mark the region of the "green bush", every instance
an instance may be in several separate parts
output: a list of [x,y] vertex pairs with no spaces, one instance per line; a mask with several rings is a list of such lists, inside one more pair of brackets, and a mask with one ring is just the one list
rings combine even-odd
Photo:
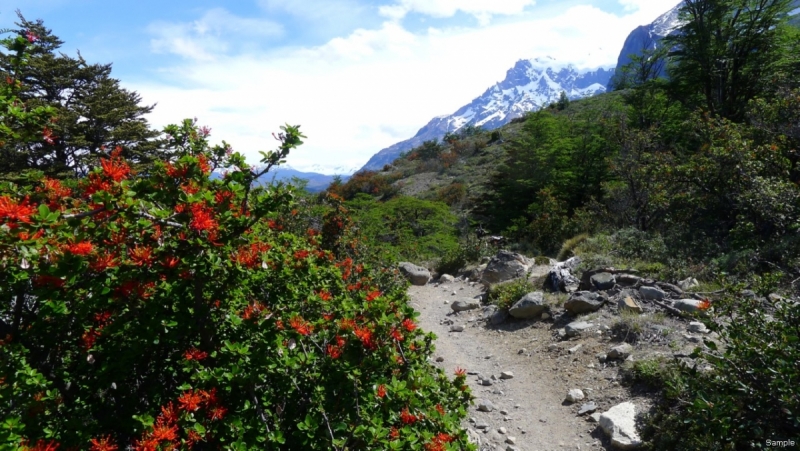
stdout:
[[507,310],[515,303],[524,296],[529,293],[536,290],[536,287],[526,279],[518,279],[511,281],[493,285],[488,289],[488,301],[503,310]]
[[573,256],[575,248],[584,241],[589,238],[589,234],[583,233],[566,240],[563,244],[556,258],[557,261],[564,261]]
[[[800,435],[800,399],[797,389],[800,378],[800,305],[790,302],[779,302],[772,305],[773,313],[767,314],[761,301],[728,296],[714,304],[721,321],[707,321],[708,326],[719,334],[721,347],[706,339],[707,350],[698,347],[694,355],[702,360],[697,366],[710,366],[708,370],[692,367],[675,366],[680,376],[674,379],[666,401],[652,418],[646,434],[655,449],[697,450],[757,449],[768,448],[767,441],[796,441]],[[738,292],[743,286],[739,286],[729,292]]]

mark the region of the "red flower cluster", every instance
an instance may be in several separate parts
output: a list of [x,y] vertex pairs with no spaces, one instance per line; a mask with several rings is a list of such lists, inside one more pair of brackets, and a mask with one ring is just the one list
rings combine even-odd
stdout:
[[409,332],[410,332],[414,331],[417,327],[417,326],[411,319],[407,318],[402,322],[402,326]]
[[101,158],[100,162],[104,173],[108,177],[112,179],[116,182],[119,182],[127,177],[131,173],[131,169],[125,161],[120,155],[122,151],[121,147],[117,146],[111,154],[111,158],[109,159]]
[[46,177],[43,181],[43,186],[36,189],[37,192],[44,193],[47,197],[48,201],[48,207],[52,210],[59,210],[60,206],[59,205],[62,199],[72,196],[72,190],[63,186],[62,186],[60,181],[56,179],[51,179]]
[[17,221],[25,223],[31,223],[30,216],[31,215],[36,212],[36,207],[29,205],[29,198],[26,196],[22,203],[17,203],[8,196],[0,196],[0,220],[5,219],[9,221],[9,225],[13,228],[16,226],[15,222]]
[[313,330],[313,326],[298,316],[294,316],[294,317],[290,319],[290,326],[302,335],[306,336],[311,334]]
[[129,255],[132,262],[137,266],[151,266],[153,261],[152,250],[151,248],[145,246],[143,247],[136,245],[133,250],[129,250]]
[[268,310],[264,305],[259,302],[255,302],[247,306],[241,315],[241,319],[249,320],[257,317],[263,314],[264,315],[268,314]]
[[100,336],[103,329],[110,323],[110,319],[112,315],[108,310],[94,314],[94,319],[97,324],[93,326],[82,335],[82,340],[84,348],[87,351],[93,347],[96,341]]
[[384,384],[379,384],[376,391],[376,395],[380,398],[384,398],[386,394],[386,389]]
[[271,245],[264,243],[253,243],[248,246],[241,246],[231,257],[231,261],[247,268],[256,268],[261,262],[260,255],[267,252],[271,249]]
[[40,438],[34,446],[30,446],[27,440],[23,441],[21,444],[21,451],[56,451],[59,447],[61,445],[53,440],[46,442]]
[[185,177],[187,173],[187,167],[182,167],[179,169],[174,166],[171,162],[167,162],[165,166],[165,170],[167,174],[171,178],[181,178]]
[[65,280],[61,278],[53,276],[47,275],[36,275],[33,280],[33,285],[38,287],[39,286],[46,286],[59,288],[65,285]]
[[400,416],[400,420],[405,424],[409,425],[415,423],[419,418],[415,415],[411,414],[408,409],[409,408],[405,408],[401,411]]
[[208,353],[200,350],[196,348],[192,348],[184,352],[184,358],[188,361],[194,360],[199,361],[204,359],[208,357]]
[[114,254],[110,253],[104,253],[106,254],[98,255],[90,264],[90,268],[94,271],[101,272],[109,268],[117,267],[118,263]]
[[46,143],[50,145],[54,145],[56,141],[57,137],[58,136],[53,135],[53,131],[50,128],[46,127],[42,130],[42,138]]
[[431,442],[425,445],[425,451],[445,451],[446,449],[445,444],[451,442],[455,440],[455,438],[445,433],[440,433],[433,437]]
[[135,297],[143,299],[147,299],[152,295],[155,290],[155,282],[150,282],[144,283],[134,280],[123,282],[115,291],[115,295],[125,298]]
[[466,374],[466,370],[462,368],[458,367],[456,367],[455,372],[454,372],[457,377],[464,377]]
[[30,30],[26,30],[25,33],[25,37],[28,41],[30,43],[34,43],[39,40],[39,38],[34,32]]
[[198,158],[198,164],[202,173],[205,175],[209,175],[210,174],[212,170],[211,165],[210,165],[208,160],[205,155],[201,154]]
[[366,300],[368,302],[370,302],[374,300],[382,295],[382,292],[376,290],[371,292],[367,295]]
[[326,352],[328,356],[329,356],[333,359],[337,359],[341,356],[342,350],[340,347],[330,344],[328,344],[326,348]]
[[332,295],[329,291],[325,290],[321,290],[317,293],[323,301],[329,301],[332,299]]
[[395,340],[398,341],[403,341],[404,338],[401,332],[399,332],[396,328],[392,328],[390,332],[390,336]]
[[377,348],[377,345],[374,341],[373,337],[372,332],[369,328],[365,327],[359,327],[357,326],[354,331],[355,334],[359,339],[364,347],[370,350],[373,350]]
[[193,218],[189,226],[199,232],[202,231],[207,231],[211,233],[217,232],[218,224],[214,219],[213,210],[203,203],[197,203],[199,204],[194,204],[190,207]]
[[93,246],[91,242],[85,241],[77,243],[71,244],[66,246],[66,250],[74,255],[85,256],[91,254],[93,250]]
[[91,441],[92,447],[91,445],[90,451],[115,451],[119,449],[114,443],[110,436],[107,437],[105,437],[98,439],[92,439]]
[[173,269],[180,263],[180,259],[176,257],[172,256],[167,256],[162,263],[163,266],[168,269]]

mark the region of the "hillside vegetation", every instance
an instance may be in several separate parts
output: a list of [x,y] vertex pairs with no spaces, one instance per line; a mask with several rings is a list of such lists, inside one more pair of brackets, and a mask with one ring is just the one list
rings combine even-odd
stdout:
[[[705,373],[678,367],[659,373],[664,397],[648,431],[651,446],[660,449],[735,449],[765,446],[766,440],[793,439],[800,433],[800,400],[790,386],[798,381],[798,302],[800,291],[800,69],[800,33],[786,21],[791,1],[686,1],[681,32],[667,38],[663,49],[634,58],[613,92],[577,102],[559,102],[493,131],[469,128],[419,146],[380,171],[359,173],[350,182],[329,188],[351,202],[363,193],[371,195],[378,210],[406,195],[447,206],[460,219],[458,260],[463,267],[488,250],[475,244],[474,231],[478,225],[509,239],[509,246],[530,255],[583,256],[583,270],[606,266],[631,267],[659,280],[677,281],[690,276],[699,278],[717,294],[717,316],[707,324],[729,342],[716,358],[708,357],[712,370]],[[764,304],[737,296],[745,287],[770,300]],[[657,78],[659,64],[667,65],[668,79]],[[777,292],[796,301],[782,301]]]

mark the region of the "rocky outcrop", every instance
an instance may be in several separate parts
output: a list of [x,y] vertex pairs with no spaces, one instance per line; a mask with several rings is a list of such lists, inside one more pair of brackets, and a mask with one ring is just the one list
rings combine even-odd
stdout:
[[399,265],[399,269],[402,275],[408,279],[413,285],[422,286],[428,283],[431,278],[431,274],[427,269],[408,262],[401,262]]
[[580,292],[573,293],[563,306],[569,312],[575,315],[594,312],[602,308],[607,299],[595,292],[582,291]]
[[509,314],[513,317],[521,319],[530,319],[540,317],[542,313],[546,312],[548,308],[544,301],[543,292],[531,292],[524,296],[509,309]]
[[485,285],[490,285],[518,278],[524,277],[532,264],[527,258],[520,254],[502,250],[490,260],[483,272],[482,281]]

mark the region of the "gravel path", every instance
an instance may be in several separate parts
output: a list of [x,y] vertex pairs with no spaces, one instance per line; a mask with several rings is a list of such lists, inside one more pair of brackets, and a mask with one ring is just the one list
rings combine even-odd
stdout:
[[[437,337],[434,358],[443,360],[437,363],[451,376],[458,366],[468,371],[467,380],[477,401],[469,409],[470,422],[465,421],[464,426],[476,431],[482,442],[481,450],[505,450],[510,446],[522,451],[577,450],[604,449],[601,436],[595,425],[576,415],[576,406],[567,404],[564,400],[570,388],[584,388],[584,385],[570,386],[569,382],[572,377],[581,375],[581,369],[571,358],[548,351],[548,346],[556,342],[553,338],[552,323],[537,321],[523,321],[507,322],[497,328],[489,327],[481,320],[481,310],[454,313],[451,308],[452,302],[461,299],[470,299],[480,294],[480,285],[472,286],[465,282],[457,280],[451,283],[409,287],[411,305],[420,312],[419,323],[423,330],[434,332]],[[487,399],[495,406],[492,412],[478,412],[477,405],[480,399]],[[482,386],[478,375],[488,379],[495,376],[491,386]],[[507,371],[513,372],[513,378],[501,381],[500,374]],[[450,332],[451,324],[464,326],[463,332]],[[514,445],[507,444],[508,437],[514,437]],[[488,425],[483,429],[478,429],[478,425]],[[505,433],[498,432],[505,427]]]

